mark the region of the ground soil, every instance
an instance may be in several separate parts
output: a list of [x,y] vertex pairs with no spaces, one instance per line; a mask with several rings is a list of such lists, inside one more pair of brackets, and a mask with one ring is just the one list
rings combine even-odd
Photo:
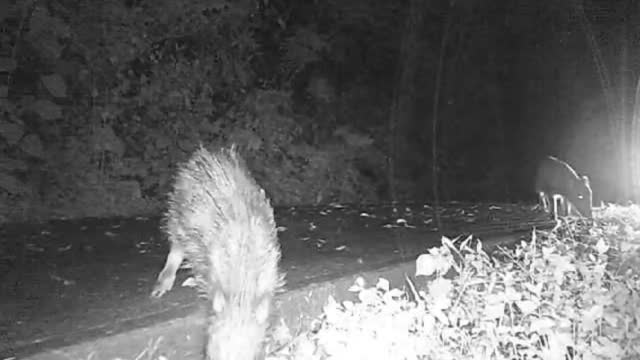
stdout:
[[[138,218],[134,219],[87,219],[79,221],[56,221],[39,225],[11,225],[0,229],[0,358],[23,355],[79,341],[88,337],[114,333],[183,315],[193,311],[199,301],[194,290],[180,285],[189,276],[187,271],[180,271],[175,288],[159,300],[150,300],[149,293],[168,251],[166,240],[158,229],[159,218]],[[419,204],[364,206],[335,206],[276,209],[276,222],[280,228],[279,237],[283,252],[281,267],[287,274],[287,288],[292,289],[317,281],[326,280],[346,272],[383,265],[401,259],[411,259],[436,244],[441,233],[450,236],[529,229],[533,226],[548,223],[548,218],[530,205],[514,204],[478,204],[450,203],[440,208],[442,229],[436,227],[433,208]]]

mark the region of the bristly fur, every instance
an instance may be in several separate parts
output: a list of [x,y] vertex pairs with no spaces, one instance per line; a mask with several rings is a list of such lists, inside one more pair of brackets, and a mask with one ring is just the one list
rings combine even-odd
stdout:
[[281,257],[272,207],[262,188],[255,182],[235,146],[212,153],[200,145],[189,160],[179,167],[172,191],[169,195],[168,206],[163,225],[172,245],[184,251],[185,258],[190,262],[194,276],[198,281],[200,293],[210,301],[207,356],[224,360],[233,358],[248,360],[257,357],[246,347],[259,346],[263,339],[267,323],[261,314],[270,312],[273,295],[284,286],[284,275],[277,269]]

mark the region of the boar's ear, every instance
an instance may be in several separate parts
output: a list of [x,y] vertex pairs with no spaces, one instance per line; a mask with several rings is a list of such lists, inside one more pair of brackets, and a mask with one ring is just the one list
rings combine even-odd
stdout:
[[583,182],[586,184],[584,185],[590,186],[590,182],[588,176],[584,175],[583,177],[582,175]]

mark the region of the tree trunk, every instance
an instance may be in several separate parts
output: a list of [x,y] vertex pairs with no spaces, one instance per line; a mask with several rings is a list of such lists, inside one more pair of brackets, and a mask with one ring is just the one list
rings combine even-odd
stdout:
[[407,155],[410,150],[408,139],[411,138],[411,123],[414,113],[416,79],[419,67],[419,53],[420,31],[423,21],[424,4],[428,0],[409,0],[409,7],[404,29],[400,52],[400,59],[397,70],[398,74],[391,106],[389,121],[390,133],[392,137],[389,169],[390,185],[392,200],[396,200],[396,195],[394,183],[396,177],[403,177],[407,175],[406,169],[415,157]]

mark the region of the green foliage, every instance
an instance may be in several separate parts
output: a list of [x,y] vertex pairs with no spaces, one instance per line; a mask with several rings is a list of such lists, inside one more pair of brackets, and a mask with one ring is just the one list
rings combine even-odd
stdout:
[[[372,149],[373,142],[367,136],[345,128],[337,132],[330,142],[323,144],[309,144],[305,139],[304,131],[299,124],[309,120],[293,113],[290,96],[286,93],[275,91],[256,91],[247,96],[244,101],[230,109],[228,113],[216,122],[215,126],[221,128],[234,127],[216,142],[241,144],[245,149],[244,154],[257,179],[265,188],[276,204],[304,204],[325,203],[331,200],[349,202],[375,199],[374,188],[354,167],[354,163],[361,157],[360,153],[365,152],[377,153]],[[211,133],[223,133],[216,129]]]
[[[0,104],[5,115],[0,126],[0,148],[11,157],[3,161],[0,180],[3,199],[12,204],[3,215],[15,220],[24,217],[35,221],[35,208],[53,210],[69,216],[125,215],[147,209],[159,195],[148,192],[163,187],[169,180],[168,166],[182,156],[174,153],[180,142],[197,140],[200,129],[213,114],[222,112],[252,81],[251,60],[256,50],[249,18],[254,8],[252,1],[189,1],[139,2],[131,9],[122,1],[92,1],[80,3],[54,2],[46,6],[39,2],[19,1],[10,7],[2,23],[9,35],[2,38],[3,49],[12,49],[1,60],[3,70],[11,75],[1,91],[4,96]],[[44,184],[26,184],[34,171],[43,172]],[[30,79],[20,75],[25,73],[38,74]],[[55,215],[49,211],[44,217]]]
[[322,61],[321,55],[329,50],[328,35],[320,34],[311,27],[300,27],[285,41],[283,61],[283,65],[286,73],[296,73],[302,70],[310,64],[317,63]]
[[404,2],[379,2],[370,0],[332,1],[317,2],[311,7],[303,2],[293,3],[286,19],[286,27],[282,38],[283,48],[282,64],[286,74],[295,74],[309,66],[327,64],[334,67],[348,79],[367,79],[374,82],[383,81],[389,74],[386,70],[395,63],[399,45],[398,41],[403,19],[402,12],[406,5]]
[[[363,73],[361,59],[389,64],[396,43],[386,27],[395,19],[388,10],[399,5],[376,5],[367,0],[355,3],[289,4],[248,0],[130,1],[39,2],[19,0],[9,4],[0,22],[4,30],[1,42],[0,70],[9,76],[0,86],[0,107],[5,115],[0,120],[0,148],[7,156],[0,161],[0,221],[41,220],[52,217],[128,215],[159,210],[176,162],[183,160],[198,143],[215,146],[232,141],[241,145],[257,176],[278,203],[314,203],[333,200],[350,201],[375,201],[377,182],[363,175],[358,163],[384,168],[384,153],[375,149],[373,138],[358,125],[334,135],[337,125],[351,121],[351,115],[380,123],[384,121],[381,110],[357,110],[353,103],[336,103],[335,74],[321,74],[308,87],[316,100],[324,102],[317,115],[301,116],[292,111],[292,92],[261,88],[257,85],[272,77],[286,80],[274,85],[287,88],[292,76],[313,68],[339,68],[343,74],[354,73],[349,79],[358,78]],[[385,44],[377,56],[359,44],[364,37]],[[359,87],[343,87],[345,95],[361,92]],[[368,140],[354,143],[353,136]],[[384,131],[374,138],[384,139]],[[308,21],[299,22],[302,13]],[[357,100],[368,104],[371,98]]]
[[[367,286],[360,277],[350,290],[356,293],[359,301],[339,303],[330,298],[321,321],[314,332],[302,335],[294,339],[277,339],[290,345],[274,355],[275,359],[329,359],[341,358],[396,359],[541,359],[549,360],[572,358],[595,359],[636,359],[640,354],[640,281],[638,264],[623,267],[627,258],[637,258],[640,247],[638,221],[640,214],[637,206],[627,209],[611,207],[598,216],[595,227],[590,228],[570,222],[552,232],[535,231],[530,242],[522,242],[513,250],[504,250],[497,256],[488,256],[479,245],[472,248],[468,238],[458,245],[446,238],[442,238],[442,245],[417,258],[416,268],[417,281],[406,291],[391,288],[386,280],[380,278],[376,286]],[[625,249],[616,253],[612,248]],[[275,334],[287,334],[281,330]]]

